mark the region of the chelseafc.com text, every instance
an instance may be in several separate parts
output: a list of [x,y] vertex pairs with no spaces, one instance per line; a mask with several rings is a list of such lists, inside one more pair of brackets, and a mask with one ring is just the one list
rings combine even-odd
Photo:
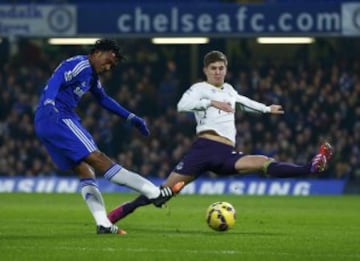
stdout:
[[147,12],[142,8],[138,7],[129,12],[125,12],[118,17],[117,26],[120,32],[156,32],[160,33],[167,32],[172,32],[176,33],[180,32],[187,33],[197,32],[201,33],[214,32],[220,33],[239,32],[292,32],[296,31],[301,32],[324,32],[339,31],[341,27],[341,15],[337,12],[319,12],[315,13],[305,12],[294,13],[286,12],[275,13],[272,15],[251,11],[245,6],[243,6],[230,12],[206,13],[195,13],[183,12],[176,7],[172,8],[165,13],[159,13]]

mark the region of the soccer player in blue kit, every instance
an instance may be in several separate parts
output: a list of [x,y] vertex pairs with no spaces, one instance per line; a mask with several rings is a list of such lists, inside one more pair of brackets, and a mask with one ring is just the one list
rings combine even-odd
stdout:
[[181,185],[171,187],[158,187],[146,179],[114,162],[106,155],[99,150],[92,136],[81,124],[80,119],[75,110],[81,97],[89,91],[95,96],[99,104],[104,108],[116,114],[127,121],[135,127],[145,136],[149,135],[148,127],[143,119],[130,112],[113,99],[107,95],[99,79],[99,75],[114,68],[124,57],[115,41],[108,39],[102,39],[96,41],[88,55],[80,55],[69,58],[64,61],[57,67],[48,81],[40,98],[38,107],[35,113],[35,130],[38,137],[42,142],[55,163],[62,170],[72,170],[79,176],[80,180],[81,193],[96,223],[96,230],[98,234],[126,234],[126,232],[111,223],[107,217],[103,198],[97,186],[95,173],[100,173],[111,182],[131,188],[141,193],[156,206],[160,207],[171,198]]
[[[245,111],[261,113],[284,114],[282,106],[274,104],[269,106],[252,100],[237,93],[231,85],[225,82],[228,61],[225,55],[219,51],[211,51],[205,55],[203,71],[206,77],[206,81],[193,84],[183,95],[177,105],[178,112],[194,112],[197,125],[196,129],[197,137],[190,149],[176,166],[165,181],[164,186],[171,186],[181,181],[187,184],[191,182],[207,171],[211,171],[219,176],[242,175],[249,173],[262,173],[266,176],[286,178],[314,174],[319,174],[325,170],[333,153],[332,146],[328,143],[322,144],[318,152],[308,164],[302,165],[277,161],[264,155],[249,155],[235,151],[236,128],[235,123],[235,108],[240,108]],[[134,200],[123,204],[111,211],[108,215],[111,222],[116,223],[139,207],[152,203],[147,198],[141,195]]]

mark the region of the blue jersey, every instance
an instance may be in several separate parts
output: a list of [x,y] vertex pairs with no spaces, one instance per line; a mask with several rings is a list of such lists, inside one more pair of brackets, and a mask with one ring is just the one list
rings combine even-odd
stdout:
[[55,101],[56,108],[58,109],[62,118],[73,117],[77,117],[77,116],[74,110],[77,106],[80,99],[89,90],[100,100],[106,95],[97,75],[91,66],[89,60],[86,55],[77,55],[79,56],[72,57],[62,62],[55,70],[44,89],[40,99],[39,106],[43,106],[46,100]]
[[131,113],[106,94],[94,69],[93,69],[87,56],[83,55],[79,55],[68,59],[62,62],[55,70],[44,89],[39,102],[39,105],[35,113],[35,131],[38,137],[47,149],[53,160],[60,169],[66,170],[74,167],[91,153],[98,149],[92,136],[82,125],[79,118],[74,109],[77,107],[79,101],[84,94],[89,91],[94,95],[101,106],[108,110],[117,114],[123,118],[128,118]]

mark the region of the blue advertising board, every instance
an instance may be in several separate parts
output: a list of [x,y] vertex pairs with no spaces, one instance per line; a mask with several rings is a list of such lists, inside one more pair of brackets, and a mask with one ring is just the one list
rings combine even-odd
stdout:
[[[315,179],[276,179],[254,178],[243,178],[209,179],[201,178],[189,184],[183,189],[182,194],[198,194],[207,195],[224,194],[247,195],[285,195],[298,196],[321,195],[338,195],[343,194],[346,180],[330,179],[319,180]],[[10,193],[14,192],[31,193],[74,193],[79,192],[79,179],[75,178],[49,177],[48,178],[42,177],[33,178],[19,177],[10,178],[0,177],[0,193]],[[131,192],[132,190],[112,183],[100,177],[97,181],[101,191],[106,193],[119,192]],[[163,181],[161,178],[149,179],[159,186]]]
[[141,3],[136,1],[132,3],[91,3],[46,5],[40,4],[0,4],[0,35],[45,36],[79,36],[110,35],[120,37],[186,36],[235,37],[248,37],[274,35],[339,36],[345,35],[350,36],[360,35],[360,3],[358,2],[296,3],[273,4],[269,3],[262,4],[214,3],[207,4],[187,3],[180,4],[168,3]]
[[100,14],[93,6],[81,5],[78,9],[79,13],[95,14],[89,16],[97,19],[89,19],[79,14],[78,32],[89,34],[95,32],[103,32],[109,34],[140,35],[138,36],[153,35],[197,35],[226,36],[230,35],[237,36],[288,34],[304,35],[313,34],[321,35],[340,34],[341,30],[341,5],[334,3],[328,4],[314,4],[310,5],[296,4],[268,5],[214,4],[205,6],[196,4],[188,5],[173,5],[169,4],[155,5],[102,5]]

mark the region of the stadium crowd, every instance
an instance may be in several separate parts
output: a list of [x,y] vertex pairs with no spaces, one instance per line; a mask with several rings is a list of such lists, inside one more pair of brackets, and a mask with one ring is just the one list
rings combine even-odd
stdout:
[[[328,172],[321,177],[360,179],[360,63],[350,60],[335,60],[328,63],[315,62],[307,64],[260,62],[248,64],[230,64],[227,81],[233,84],[241,94],[266,104],[278,103],[283,105],[286,113],[282,116],[256,115],[245,113],[237,113],[237,148],[245,153],[264,154],[283,161],[303,163],[311,159],[321,142],[328,141],[335,147],[335,155]],[[176,112],[176,104],[182,92],[191,85],[189,66],[184,61],[184,50],[176,50],[175,55],[169,55],[170,51],[165,47],[160,48],[140,42],[129,52],[130,59],[114,71],[112,77],[105,75],[102,80],[106,90],[124,106],[145,118],[152,134],[145,138],[118,117],[98,107],[90,95],[82,99],[79,113],[82,117],[84,124],[94,136],[100,148],[119,163],[146,176],[164,177],[168,174],[190,145],[194,137],[194,121],[191,114]],[[0,175],[7,176],[21,175],[26,176],[73,175],[68,172],[61,172],[56,169],[45,150],[34,135],[33,117],[39,96],[51,72],[63,58],[85,52],[81,47],[41,47],[29,41],[19,45],[17,52],[7,58],[0,58]],[[198,81],[202,79],[200,69]]]

